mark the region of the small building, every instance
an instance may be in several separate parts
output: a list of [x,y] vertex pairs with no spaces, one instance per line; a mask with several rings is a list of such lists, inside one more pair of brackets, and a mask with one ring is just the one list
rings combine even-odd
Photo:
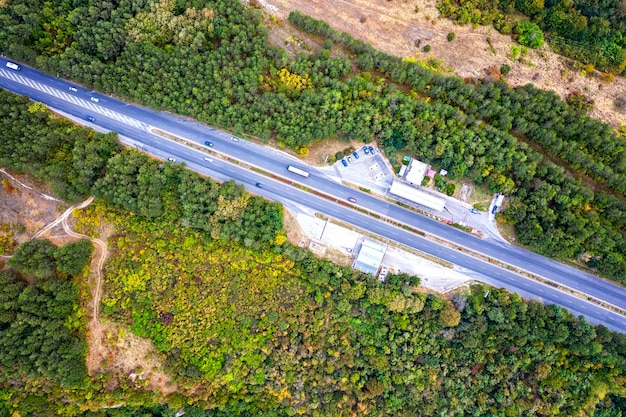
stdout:
[[436,171],[431,168],[427,171],[426,176],[431,177],[429,178],[434,178],[436,174]]
[[403,177],[405,181],[411,184],[417,185],[421,185],[423,179],[428,171],[429,165],[426,164],[415,159],[411,159],[407,169]]
[[403,183],[399,181],[394,180],[388,193],[397,196],[418,204],[432,209],[441,213],[444,209],[446,200],[435,196]]
[[364,239],[359,252],[352,267],[365,273],[369,273],[375,275],[379,268],[387,248],[387,245],[382,243],[366,239]]

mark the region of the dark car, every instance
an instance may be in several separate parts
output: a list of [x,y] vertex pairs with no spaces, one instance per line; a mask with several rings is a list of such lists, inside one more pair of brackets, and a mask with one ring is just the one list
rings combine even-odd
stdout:
[[86,120],[90,121],[91,122],[95,122],[96,118],[95,120],[95,117],[91,116],[86,116]]
[[348,201],[353,202],[351,203],[356,203],[357,201],[356,199],[352,197],[348,197]]
[[263,184],[261,183],[256,183],[256,187],[261,188],[263,188]]
[[374,155],[375,153],[375,151],[373,147],[371,146],[368,147],[368,148],[371,154]]
[[359,159],[359,156],[357,152],[355,151],[354,150],[353,154],[355,158],[355,159]]
[[342,159],[341,162],[342,163],[344,167],[348,167],[348,162],[344,159]]
[[209,141],[205,141],[205,145],[211,147],[213,147],[213,143]]
[[493,214],[495,214],[497,210],[497,208],[499,207],[494,205],[491,212]]
[[366,154],[369,154],[369,151],[367,146],[363,146],[363,149],[362,147],[364,154],[368,155]]

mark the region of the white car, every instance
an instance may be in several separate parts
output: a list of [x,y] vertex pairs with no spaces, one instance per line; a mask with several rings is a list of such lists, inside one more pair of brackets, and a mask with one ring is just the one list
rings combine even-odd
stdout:
[[212,159],[208,157],[204,157],[204,160],[211,163],[213,162],[213,159]]
[[100,99],[96,97],[90,97],[90,99],[92,102],[96,102],[96,103],[100,101]]
[[235,142],[238,142],[238,138],[233,136],[231,136],[231,140]]
[[176,162],[176,159],[172,157],[168,157],[167,160],[171,162]]
[[75,87],[69,87],[69,91],[76,92],[78,92],[78,89]]
[[21,68],[18,64],[11,62],[7,62],[6,65],[6,67],[14,70],[17,71],[21,70]]

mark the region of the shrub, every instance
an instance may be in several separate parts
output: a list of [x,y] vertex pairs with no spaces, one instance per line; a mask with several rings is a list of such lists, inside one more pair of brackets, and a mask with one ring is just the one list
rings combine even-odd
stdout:
[[447,40],[450,42],[454,40],[456,36],[454,32],[451,32],[447,34]]
[[423,48],[423,52],[429,52],[431,50],[431,46],[428,44],[426,44]]
[[537,24],[530,22],[523,22],[518,25],[517,30],[518,35],[516,41],[522,45],[527,46],[533,48],[537,48],[542,46],[544,42],[544,37],[543,33]]
[[500,73],[504,76],[506,76],[511,70],[511,69],[510,65],[506,64],[503,64],[500,68]]

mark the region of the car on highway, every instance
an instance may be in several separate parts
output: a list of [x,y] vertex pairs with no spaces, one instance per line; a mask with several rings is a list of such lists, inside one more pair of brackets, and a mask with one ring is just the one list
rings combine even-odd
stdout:
[[479,214],[479,211],[477,209],[473,208],[472,209],[471,207],[470,212],[474,214]]
[[6,65],[6,67],[14,70],[17,71],[21,70],[21,68],[18,64],[11,62],[7,62]]
[[213,161],[213,159],[208,157],[204,157],[203,159],[208,162],[212,163]]
[[344,159],[342,159],[341,162],[342,163],[344,167],[348,167],[348,162]]
[[235,142],[238,142],[239,139],[237,137],[231,136],[231,140]]
[[213,147],[213,143],[209,141],[205,141],[204,143],[206,146]]
[[263,187],[262,183],[258,183],[258,182],[254,185],[256,185],[256,187],[260,188],[264,188]]
[[78,89],[75,87],[71,87],[70,85],[69,90],[69,91],[76,92],[78,92]]
[[171,162],[176,162],[176,159],[172,157],[168,157],[167,160]]
[[369,154],[369,150],[367,146],[363,146],[363,149],[362,147],[364,154],[368,155],[366,154]]
[[90,99],[93,103],[94,102],[98,103],[100,100],[99,98],[95,97],[90,97]]
[[358,201],[353,197],[348,197],[348,201],[353,202],[351,203],[355,203]]
[[95,120],[95,117],[88,115],[87,117],[86,115],[86,120],[87,120],[91,122],[95,122],[96,118]]
[[359,159],[359,156],[356,150],[355,152],[354,150],[353,155],[355,158],[355,159]]

